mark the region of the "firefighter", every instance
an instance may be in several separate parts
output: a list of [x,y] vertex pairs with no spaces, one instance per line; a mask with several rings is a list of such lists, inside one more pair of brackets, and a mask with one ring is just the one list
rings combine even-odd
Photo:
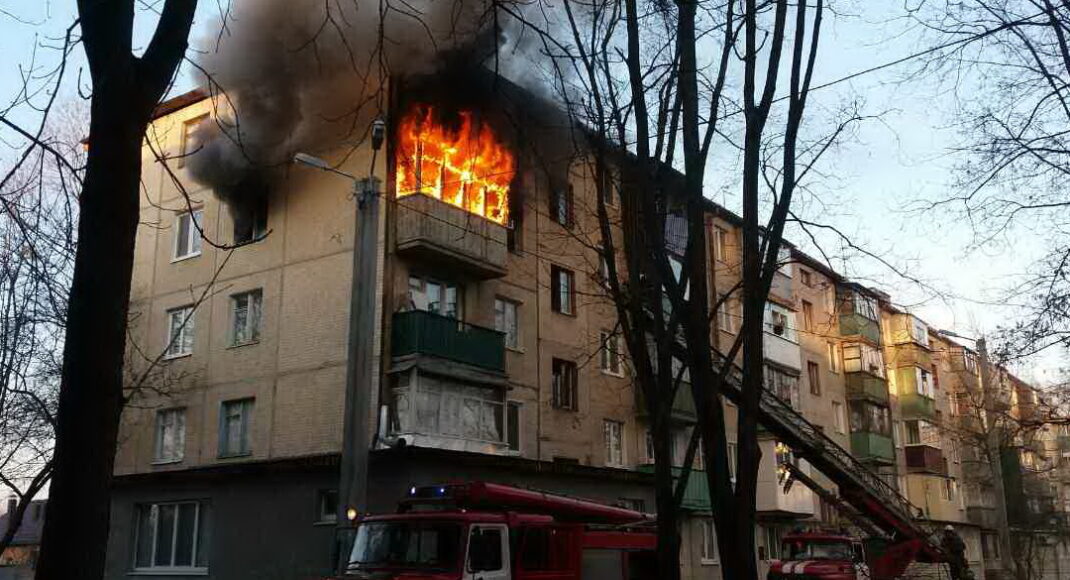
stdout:
[[966,563],[965,550],[965,544],[961,537],[957,534],[952,525],[946,525],[940,544],[948,558],[951,580],[968,580],[972,579],[972,574],[968,568]]

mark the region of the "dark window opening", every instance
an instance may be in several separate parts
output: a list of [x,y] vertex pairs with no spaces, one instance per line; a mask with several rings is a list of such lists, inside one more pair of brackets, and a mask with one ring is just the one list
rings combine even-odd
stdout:
[[260,191],[255,193],[240,203],[234,203],[232,207],[234,243],[238,244],[256,241],[267,234],[268,216],[268,197],[266,192]]

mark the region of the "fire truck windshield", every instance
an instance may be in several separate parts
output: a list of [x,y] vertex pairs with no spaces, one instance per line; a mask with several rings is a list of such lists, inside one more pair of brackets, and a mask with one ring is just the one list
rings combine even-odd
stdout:
[[853,552],[851,544],[846,542],[817,541],[805,540],[791,540],[784,543],[789,560],[852,560]]
[[453,570],[459,566],[460,524],[440,521],[406,521],[367,522],[359,525],[349,561],[349,568],[411,568]]

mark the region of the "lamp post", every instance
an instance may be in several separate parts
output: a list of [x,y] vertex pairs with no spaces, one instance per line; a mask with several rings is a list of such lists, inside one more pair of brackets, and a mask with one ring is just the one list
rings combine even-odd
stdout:
[[[356,521],[366,511],[369,456],[371,444],[370,433],[373,375],[377,277],[377,249],[379,214],[380,180],[373,175],[360,178],[335,168],[325,160],[303,153],[296,153],[293,162],[339,175],[351,180],[356,201],[352,273],[342,447],[337,514],[339,526],[336,542],[338,567],[344,572]],[[380,120],[373,127],[373,147],[376,153],[382,142]]]

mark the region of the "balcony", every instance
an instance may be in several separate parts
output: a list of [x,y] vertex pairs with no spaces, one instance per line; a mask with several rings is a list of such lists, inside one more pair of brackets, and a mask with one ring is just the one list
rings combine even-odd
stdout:
[[[682,509],[707,512],[711,509],[711,504],[706,475],[704,470],[691,469],[681,504]],[[637,466],[637,472],[653,474],[655,469],[654,464],[644,464]],[[677,467],[673,467],[674,480],[678,478],[683,469]]]
[[[672,419],[681,422],[693,423],[697,418],[697,414],[694,400],[691,391],[691,387],[690,383],[681,383],[678,389],[673,404],[671,415]],[[637,415],[645,419],[649,415],[642,390],[637,385],[635,386]]]
[[895,455],[893,442],[890,437],[876,433],[861,431],[851,432],[851,451],[854,456],[863,461],[869,461],[885,463],[894,463]]
[[846,373],[846,385],[848,398],[853,399],[865,399],[883,405],[887,405],[889,400],[889,396],[887,384],[883,378],[863,372]]
[[861,336],[875,344],[879,344],[880,340],[880,327],[878,323],[863,316],[855,312],[841,313],[839,318],[840,328],[840,335],[844,337]]
[[914,343],[902,343],[888,348],[887,356],[889,365],[894,367],[907,366],[914,366],[929,369],[932,367],[932,353],[926,348]]
[[908,419],[933,419],[935,416],[935,401],[928,397],[916,394],[906,394],[899,397],[900,409],[903,418]]
[[947,475],[947,462],[943,455],[942,451],[938,448],[927,445],[908,445],[905,449],[906,464],[908,472],[913,473],[925,473],[943,475]]
[[397,253],[443,267],[462,271],[477,279],[486,279],[500,277],[506,273],[507,231],[505,227],[479,216],[426,195],[416,194],[397,199],[396,237]]
[[392,343],[392,355],[395,359],[412,355],[426,355],[474,367],[484,371],[503,374],[505,370],[504,333],[466,323],[455,319],[419,310],[394,313],[393,318]]
[[998,519],[995,507],[983,506],[968,506],[966,514],[969,523],[985,528],[994,529],[998,527]]

